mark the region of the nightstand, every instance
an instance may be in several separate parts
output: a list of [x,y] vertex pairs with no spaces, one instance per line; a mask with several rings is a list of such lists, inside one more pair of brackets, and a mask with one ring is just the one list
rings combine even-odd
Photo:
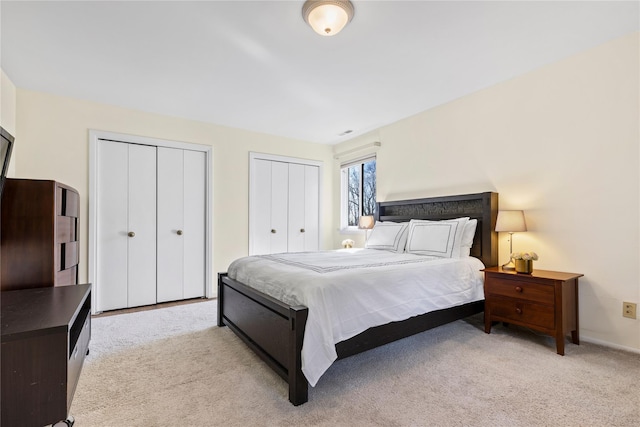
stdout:
[[513,271],[502,270],[500,266],[483,269],[485,276],[484,288],[485,294],[485,333],[491,333],[492,322],[498,321],[523,326],[553,336],[556,341],[557,354],[564,355],[565,336],[570,332],[573,344],[579,344],[578,299],[578,278],[584,275],[579,274],[540,270],[534,270],[532,274],[520,274]]

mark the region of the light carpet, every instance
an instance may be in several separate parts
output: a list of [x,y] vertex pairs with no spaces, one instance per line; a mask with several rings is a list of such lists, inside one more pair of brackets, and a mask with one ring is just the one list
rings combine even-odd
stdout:
[[473,316],[337,362],[325,374],[315,388],[310,388],[308,403],[295,408],[287,401],[287,385],[227,328],[216,327],[216,300],[93,319],[90,348],[71,408],[77,426],[517,426],[637,426],[640,419],[640,355],[585,343],[579,346],[567,343],[565,357],[556,355],[553,339],[520,328],[497,325],[489,336],[483,332],[482,315]]

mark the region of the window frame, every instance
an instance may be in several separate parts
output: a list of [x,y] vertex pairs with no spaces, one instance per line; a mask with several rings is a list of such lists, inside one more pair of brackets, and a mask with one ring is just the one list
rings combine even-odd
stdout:
[[359,183],[360,190],[359,195],[359,216],[362,216],[364,187],[363,181],[364,173],[364,164],[368,163],[372,161],[376,161],[376,171],[375,175],[376,181],[376,191],[377,189],[377,160],[376,155],[371,155],[362,157],[340,164],[340,192],[341,196],[340,201],[340,229],[342,233],[349,234],[353,234],[361,231],[357,225],[349,225],[348,192],[349,168],[356,166],[360,166]]

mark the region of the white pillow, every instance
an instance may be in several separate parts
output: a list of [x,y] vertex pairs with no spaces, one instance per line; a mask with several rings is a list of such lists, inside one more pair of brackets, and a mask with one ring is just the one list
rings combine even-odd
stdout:
[[466,217],[450,220],[435,221],[423,220],[410,220],[408,239],[406,245],[406,252],[421,255],[425,255],[446,258],[456,258],[460,257],[460,249],[464,227],[470,218]]
[[368,239],[364,248],[385,250],[397,252],[403,252],[407,238],[409,223],[398,223],[386,221],[384,222],[376,222]]
[[464,227],[462,237],[460,251],[460,257],[466,257],[470,256],[470,250],[473,244],[473,242],[477,225],[477,219],[470,219]]

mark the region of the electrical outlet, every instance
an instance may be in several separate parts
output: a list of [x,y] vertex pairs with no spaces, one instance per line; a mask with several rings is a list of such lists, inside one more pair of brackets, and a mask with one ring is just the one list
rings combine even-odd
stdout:
[[637,304],[635,303],[627,302],[623,302],[623,317],[631,318],[632,319],[636,319],[636,314]]

